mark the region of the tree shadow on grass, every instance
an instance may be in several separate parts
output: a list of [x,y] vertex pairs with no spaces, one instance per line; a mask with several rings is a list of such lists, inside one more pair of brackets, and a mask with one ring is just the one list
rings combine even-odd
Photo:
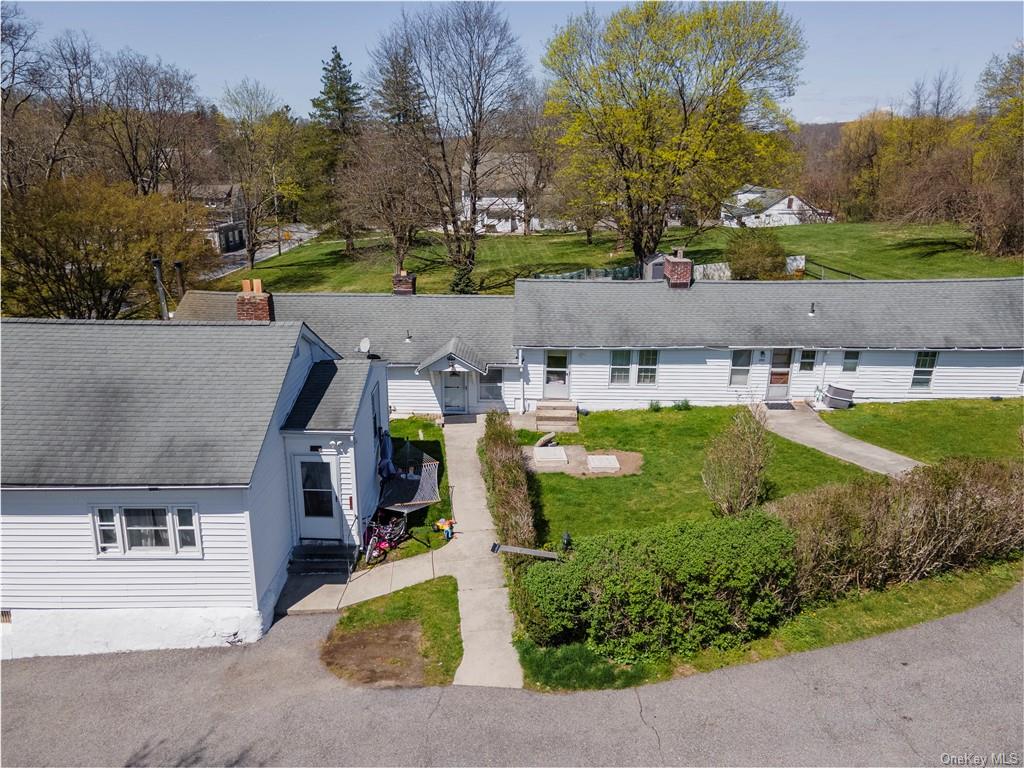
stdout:
[[973,253],[970,236],[965,236],[961,238],[939,237],[921,237],[909,238],[886,246],[885,250],[897,253],[901,256],[924,259],[957,253]]

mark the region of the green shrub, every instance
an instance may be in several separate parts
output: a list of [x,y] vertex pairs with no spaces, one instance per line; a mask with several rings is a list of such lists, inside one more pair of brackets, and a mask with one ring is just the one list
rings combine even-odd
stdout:
[[515,603],[524,629],[534,643],[546,645],[583,641],[595,652],[624,664],[656,660],[672,653],[691,653],[705,647],[728,648],[766,632],[783,617],[795,569],[792,557],[793,535],[776,519],[757,513],[741,517],[679,522],[627,532],[580,539],[571,559],[561,562],[536,562],[527,568]]
[[953,569],[972,567],[986,560],[1010,556],[1024,547],[1024,465],[990,460],[956,458],[931,466],[922,466],[899,478],[860,481],[852,484],[827,486],[785,498],[768,506],[768,510],[781,518],[795,532],[798,598],[808,601],[832,599],[853,588],[880,588],[892,584],[905,583]]
[[489,412],[485,422],[485,432],[480,445],[481,462],[488,493],[490,509],[500,541],[509,545],[531,547],[536,544],[537,537],[534,519],[534,513],[530,497],[528,472],[520,443],[520,437],[512,427],[508,415],[497,412]]
[[742,409],[737,413],[728,427],[712,439],[707,446],[701,477],[707,493],[723,515],[738,515],[763,500],[767,494],[766,473],[772,447],[762,412],[754,413],[747,409]]
[[780,278],[786,276],[786,253],[776,233],[769,229],[741,227],[731,232],[728,238],[725,249],[725,257],[729,264],[732,278],[738,280],[750,280]]
[[678,411],[688,411],[692,409],[692,407],[688,399],[682,399],[684,400],[674,401],[672,405],[672,409]]
[[660,402],[661,401],[653,400],[648,403],[648,410],[651,412],[659,412],[662,410],[662,406]]

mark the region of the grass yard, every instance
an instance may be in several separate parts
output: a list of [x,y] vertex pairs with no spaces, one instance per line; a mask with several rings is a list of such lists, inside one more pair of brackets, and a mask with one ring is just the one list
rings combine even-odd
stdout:
[[851,409],[824,413],[823,418],[832,426],[855,437],[925,462],[935,462],[945,457],[962,455],[989,458],[1009,458],[1024,459],[1020,436],[1024,423],[1024,401],[1018,398],[999,401],[986,400],[944,400],[898,403],[872,403],[860,404]]
[[1018,559],[963,572],[945,574],[883,591],[858,593],[819,608],[805,610],[780,626],[767,636],[728,651],[709,649],[689,658],[679,658],[665,664],[628,667],[611,663],[579,643],[548,649],[538,647],[528,640],[516,641],[528,686],[539,690],[570,690],[627,687],[734,665],[755,662],[869,637],[966,610],[996,597],[1019,583],[1022,577],[1022,561]]
[[[1024,262],[1019,258],[991,259],[971,249],[968,234],[952,225],[899,225],[869,224],[810,224],[775,229],[789,254],[802,254],[819,263],[869,279],[1021,276],[1024,272]],[[209,288],[235,291],[242,277],[260,277],[270,291],[343,292],[391,292],[392,255],[386,241],[373,237],[358,240],[355,253],[346,253],[343,241],[318,239],[258,264],[255,270],[236,272],[212,282]],[[479,243],[476,277],[482,281],[481,290],[488,293],[511,293],[515,279],[541,273],[562,273],[589,267],[616,267],[634,262],[629,247],[617,247],[617,237],[611,232],[597,232],[592,245],[587,245],[583,233],[548,233],[529,236],[484,236]],[[406,268],[418,274],[417,291],[425,293],[447,293],[452,271],[444,264],[445,249],[435,236],[425,236],[406,262]],[[705,233],[690,244],[688,251],[696,262],[722,261],[728,230],[718,229]],[[687,230],[669,229],[661,244],[662,251],[683,243]],[[825,277],[842,279],[846,276],[826,268]],[[818,275],[822,268],[812,266]]]
[[455,577],[445,576],[413,586],[346,608],[321,648],[321,660],[331,671],[341,677],[361,684],[389,687],[402,687],[450,684],[463,655],[457,589]]
[[[605,411],[580,417],[580,433],[559,435],[560,443],[582,443],[589,449],[616,449],[643,453],[644,467],[639,475],[610,478],[578,478],[555,473],[535,474],[535,498],[542,519],[539,534],[544,541],[557,542],[567,530],[575,537],[633,526],[645,526],[676,519],[709,515],[713,507],[700,478],[706,441],[727,426],[737,407],[702,407],[684,411]],[[831,482],[847,481],[863,475],[862,469],[771,434],[774,451],[767,474],[773,498]],[[522,432],[521,439],[528,440],[532,435]]]
[[388,554],[388,560],[398,560],[441,547],[446,543],[443,534],[433,529],[433,523],[440,518],[451,518],[450,489],[447,480],[443,435],[441,428],[433,421],[421,417],[391,420],[389,430],[394,439],[396,462],[400,459],[402,446],[405,440],[411,441],[413,445],[439,461],[439,486],[441,501],[426,508],[409,514],[408,522],[411,536],[396,549]]

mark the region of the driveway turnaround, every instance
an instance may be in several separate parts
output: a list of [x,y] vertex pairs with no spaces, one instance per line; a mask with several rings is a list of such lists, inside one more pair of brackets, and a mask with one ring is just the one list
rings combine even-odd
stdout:
[[19,660],[2,664],[2,737],[0,757],[4,765],[296,765],[954,765],[964,755],[1008,754],[1024,750],[1022,593],[1021,587],[969,612],[867,640],[634,689],[557,695],[510,689],[469,687],[381,690],[352,688],[322,669],[317,646],[335,619],[333,615],[287,616],[274,626],[265,639],[251,646]]
[[464,649],[463,659],[455,675],[455,684],[518,688],[523,686],[522,670],[511,640],[514,622],[509,606],[502,561],[489,550],[497,536],[488,507],[476,445],[483,434],[482,417],[469,416],[446,423],[444,433],[448,477],[451,486],[456,535],[453,541],[437,550],[354,573],[347,582],[311,576],[290,579],[277,610],[292,615],[330,612],[440,576],[451,575],[457,579],[462,641]]
[[826,424],[813,409],[804,403],[795,403],[793,410],[760,409],[766,415],[766,425],[772,431],[790,440],[818,450],[832,456],[860,466],[870,471],[895,476],[921,465],[921,462],[852,437]]

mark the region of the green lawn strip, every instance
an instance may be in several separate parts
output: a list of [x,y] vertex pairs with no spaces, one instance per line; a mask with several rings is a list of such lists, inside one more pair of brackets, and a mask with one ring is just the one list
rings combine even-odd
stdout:
[[345,634],[401,621],[418,621],[421,628],[423,644],[422,651],[425,661],[425,682],[429,685],[450,685],[463,654],[457,588],[457,582],[453,576],[443,576],[360,603],[350,606],[344,610],[336,626],[336,631]]
[[1024,400],[1017,398],[1000,401],[956,399],[899,403],[865,403],[848,410],[827,412],[822,416],[831,426],[852,436],[925,462],[935,462],[945,457],[961,455],[988,458],[1022,458],[1020,431],[1024,422]]
[[624,687],[659,681],[672,676],[711,671],[723,667],[760,661],[869,637],[963,611],[992,599],[1018,584],[1024,574],[1020,558],[963,572],[949,573],[882,591],[855,594],[835,602],[806,610],[783,624],[767,636],[731,650],[708,649],[690,657],[678,658],[660,665],[627,667],[613,663],[595,654],[581,643],[551,648],[540,648],[528,640],[517,640],[517,646],[528,686],[540,690],[571,690]]
[[442,533],[434,530],[433,524],[438,518],[451,518],[451,506],[450,489],[447,481],[446,464],[442,429],[433,421],[422,417],[391,420],[389,427],[395,446],[396,463],[400,463],[402,446],[406,440],[440,462],[438,479],[441,501],[426,508],[410,513],[408,517],[410,537],[387,556],[389,561],[398,560],[444,546],[447,542]]
[[[870,279],[892,279],[1018,276],[1024,274],[1024,262],[1018,257],[993,259],[969,248],[970,234],[952,225],[901,225],[868,223],[860,224],[810,224],[775,228],[788,254],[802,254],[828,267],[825,278],[844,278],[835,268]],[[211,282],[210,288],[236,291],[242,278],[261,278],[270,291],[347,292],[391,292],[392,254],[386,239],[377,235],[358,239],[356,251],[348,252],[341,241],[323,236],[259,263],[254,271],[242,270]],[[540,233],[532,235],[488,235],[479,240],[475,276],[486,293],[511,293],[516,277],[530,277],[537,273],[560,274],[586,268],[616,267],[634,263],[629,247],[621,247],[614,232],[598,232],[589,246],[582,233]],[[405,263],[406,268],[417,273],[417,290],[424,293],[446,293],[453,272],[445,263],[445,249],[436,235],[425,232]],[[687,252],[696,262],[722,261],[729,230],[720,228],[702,234],[687,245]],[[669,229],[659,246],[664,252],[684,243],[691,231],[681,228]]]
[[[583,443],[588,450],[613,449],[643,453],[644,466],[639,476],[578,478],[556,473],[536,474],[540,515],[546,525],[540,532],[543,540],[556,543],[567,530],[575,537],[630,527],[653,525],[664,521],[710,515],[713,507],[700,478],[706,441],[726,427],[737,407],[705,407],[684,411],[606,411],[581,417],[579,434],[559,434],[559,443]],[[862,469],[771,434],[774,452],[767,474],[773,498],[826,483],[846,481],[863,475]]]

